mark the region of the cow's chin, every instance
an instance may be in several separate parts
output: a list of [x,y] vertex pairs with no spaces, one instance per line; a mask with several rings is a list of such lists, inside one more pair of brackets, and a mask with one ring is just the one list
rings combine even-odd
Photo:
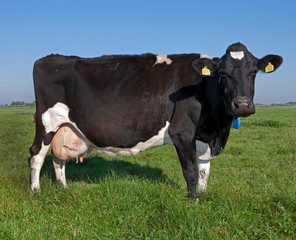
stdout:
[[238,117],[247,117],[255,113],[255,111],[252,111],[252,112],[241,114],[235,113],[235,115],[233,116]]

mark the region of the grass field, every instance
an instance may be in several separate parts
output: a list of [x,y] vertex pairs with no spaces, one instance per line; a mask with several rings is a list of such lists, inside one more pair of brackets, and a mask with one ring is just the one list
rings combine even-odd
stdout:
[[0,239],[210,239],[296,239],[296,107],[270,107],[266,108],[257,108],[257,114],[242,120],[242,127],[238,130],[232,129],[229,142],[220,156],[212,161],[207,194],[203,195],[196,206],[186,199],[186,186],[174,147],[164,146],[149,150],[133,157],[108,157],[94,152],[85,159],[84,163],[76,165],[74,161],[67,164],[66,172],[68,183],[68,189],[61,189],[57,187],[50,154],[47,156],[41,174],[41,192],[33,193],[30,189],[29,149],[34,138],[34,126],[31,120],[34,109],[16,108],[0,108]]

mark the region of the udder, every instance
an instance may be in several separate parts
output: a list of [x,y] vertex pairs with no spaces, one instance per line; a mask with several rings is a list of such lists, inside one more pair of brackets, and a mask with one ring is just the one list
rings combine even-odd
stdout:
[[91,151],[91,149],[89,141],[83,136],[73,127],[69,125],[65,125],[60,127],[54,136],[51,143],[52,147],[53,154],[58,158],[62,160],[76,159],[78,163],[78,159],[81,163],[82,162],[84,157]]

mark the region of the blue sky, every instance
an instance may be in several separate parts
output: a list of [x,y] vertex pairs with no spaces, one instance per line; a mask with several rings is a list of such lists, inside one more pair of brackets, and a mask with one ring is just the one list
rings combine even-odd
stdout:
[[284,57],[284,63],[277,71],[271,74],[257,74],[256,82],[255,103],[284,103],[290,101],[296,101],[296,82],[294,70],[296,66],[296,0],[290,0],[279,1],[275,0],[221,1],[177,0],[130,0],[64,1],[60,0],[42,1],[26,1],[0,0],[0,79],[1,83],[0,92],[0,104],[9,104],[14,100],[29,101],[34,101],[32,69],[35,60],[52,53],[90,57],[100,56],[106,54],[139,54],[147,52],[159,54],[188,53],[202,53],[213,56],[221,57],[229,45],[240,40],[256,57],[260,58],[268,54],[278,54]]

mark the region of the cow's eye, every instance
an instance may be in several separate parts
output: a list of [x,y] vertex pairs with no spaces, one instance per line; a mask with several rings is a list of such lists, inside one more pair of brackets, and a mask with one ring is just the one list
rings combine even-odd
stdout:
[[248,76],[248,78],[250,81],[254,81],[256,76],[256,72],[251,72]]
[[252,72],[248,75],[251,76],[255,76],[256,74],[256,72]]
[[220,76],[224,78],[232,78],[230,75],[224,72],[220,72]]

